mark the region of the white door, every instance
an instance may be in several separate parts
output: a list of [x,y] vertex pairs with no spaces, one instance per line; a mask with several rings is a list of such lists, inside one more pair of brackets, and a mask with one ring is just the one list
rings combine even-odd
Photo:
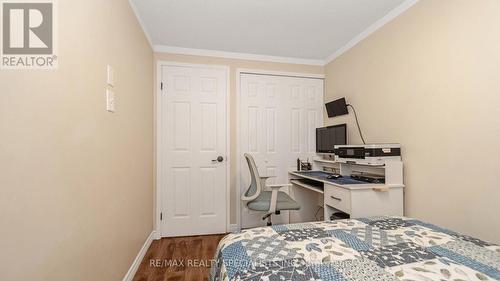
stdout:
[[211,68],[200,66],[172,66],[162,66],[161,73],[163,87],[158,100],[160,106],[158,115],[159,141],[158,177],[162,195],[161,218],[161,228],[162,236],[180,236],[222,233],[226,232],[227,204],[227,179],[228,175],[227,156],[227,115],[228,73],[226,68]]
[[[248,153],[253,154],[261,176],[275,176],[268,183],[288,183],[288,170],[296,169],[296,158],[307,159],[315,155],[315,129],[323,124],[323,79],[250,74],[242,73],[240,77],[240,91],[239,104],[240,116],[239,153],[238,158],[240,166],[240,192],[244,194],[250,183],[250,176],[247,164],[243,154]],[[243,228],[265,225],[265,221],[262,220],[263,213],[249,210],[243,201],[241,209],[241,220]],[[273,216],[273,224],[289,223],[289,212],[281,212],[280,216]],[[289,192],[287,188],[281,190]]]

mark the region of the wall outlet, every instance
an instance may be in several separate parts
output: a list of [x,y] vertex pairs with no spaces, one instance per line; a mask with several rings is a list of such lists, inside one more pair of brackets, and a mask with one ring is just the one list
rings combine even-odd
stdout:
[[114,92],[108,89],[106,91],[106,110],[110,112],[114,112],[115,111],[115,107]]

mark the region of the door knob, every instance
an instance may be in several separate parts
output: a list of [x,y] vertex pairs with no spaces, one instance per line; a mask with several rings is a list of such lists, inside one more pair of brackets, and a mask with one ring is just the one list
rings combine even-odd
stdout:
[[212,160],[213,163],[218,162],[223,162],[224,158],[222,156],[218,156],[217,158]]

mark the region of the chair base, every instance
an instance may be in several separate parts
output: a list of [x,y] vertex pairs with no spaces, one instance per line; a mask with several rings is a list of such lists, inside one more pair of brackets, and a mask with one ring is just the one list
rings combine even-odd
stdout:
[[[265,220],[267,219],[268,220],[267,222],[267,226],[272,226],[272,221],[271,217],[273,214],[274,213],[269,213],[265,215],[265,217],[264,215],[262,219]],[[276,210],[274,214],[279,215],[280,215],[280,211],[278,210],[277,212]]]

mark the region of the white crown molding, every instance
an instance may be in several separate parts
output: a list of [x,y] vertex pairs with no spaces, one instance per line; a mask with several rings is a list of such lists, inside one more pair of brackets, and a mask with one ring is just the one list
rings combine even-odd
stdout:
[[146,38],[151,48],[154,49],[154,46],[151,37],[148,32],[146,27],[133,1],[134,0],[128,0],[129,4],[133,11],[136,17],[138,22],[141,27]]
[[336,51],[325,60],[324,65],[328,64],[343,54],[376,31],[380,28],[394,19],[417,3],[420,0],[406,0],[401,4],[383,17],[375,22],[362,32],[352,39],[345,45]]
[[311,65],[315,65],[324,66],[324,60],[307,59],[273,56],[242,53],[221,51],[213,50],[201,49],[185,48],[169,46],[161,45],[154,45],[154,51],[160,53],[168,53],[177,54],[192,55],[201,56],[216,57],[234,59],[249,60],[271,62],[283,63],[296,64]]
[[238,75],[241,74],[256,74],[265,75],[284,76],[302,78],[320,79],[324,79],[326,75],[322,74],[311,73],[297,72],[281,71],[265,70],[259,69],[241,68],[237,68],[236,70]]

